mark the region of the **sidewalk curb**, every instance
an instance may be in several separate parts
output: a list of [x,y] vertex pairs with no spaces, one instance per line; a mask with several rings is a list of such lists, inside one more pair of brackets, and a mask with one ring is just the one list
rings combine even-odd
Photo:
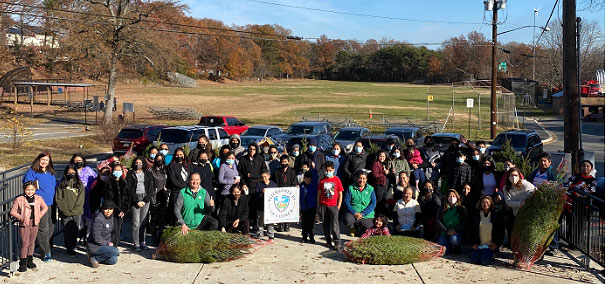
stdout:
[[552,132],[547,130],[536,118],[533,118],[533,120],[541,129],[547,133],[549,137],[546,139],[542,139],[541,142],[545,145],[551,144],[556,142],[557,140],[558,142],[558,137]]

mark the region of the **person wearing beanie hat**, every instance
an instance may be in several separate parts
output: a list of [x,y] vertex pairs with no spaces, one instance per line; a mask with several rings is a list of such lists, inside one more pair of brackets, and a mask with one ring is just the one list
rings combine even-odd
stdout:
[[114,227],[113,216],[114,211],[117,207],[113,201],[108,199],[104,199],[100,208],[94,215],[91,232],[88,238],[87,245],[87,254],[91,268],[98,268],[100,263],[110,265],[117,263],[117,257],[119,253],[118,248],[114,247],[112,241],[112,232]]

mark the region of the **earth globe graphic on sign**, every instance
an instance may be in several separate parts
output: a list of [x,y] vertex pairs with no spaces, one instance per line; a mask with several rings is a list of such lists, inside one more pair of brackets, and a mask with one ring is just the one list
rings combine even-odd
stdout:
[[274,203],[279,212],[284,212],[288,207],[290,203],[290,197],[286,195],[283,195],[279,196],[275,196],[274,199]]

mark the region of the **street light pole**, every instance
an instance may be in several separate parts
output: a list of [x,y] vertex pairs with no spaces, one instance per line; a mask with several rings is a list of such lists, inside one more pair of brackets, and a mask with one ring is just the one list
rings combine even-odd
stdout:
[[492,49],[492,63],[491,86],[491,120],[490,135],[493,140],[496,136],[497,117],[496,112],[496,102],[497,98],[496,93],[497,67],[496,47],[497,45],[497,30],[498,10],[498,6],[499,1],[495,1],[492,9],[493,15],[492,20],[492,42],[493,40]]

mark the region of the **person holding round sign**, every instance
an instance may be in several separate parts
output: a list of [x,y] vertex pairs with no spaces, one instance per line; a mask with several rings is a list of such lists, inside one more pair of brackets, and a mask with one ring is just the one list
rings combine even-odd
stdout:
[[204,188],[200,186],[201,179],[199,173],[191,173],[189,180],[189,185],[179,191],[177,198],[175,199],[174,214],[181,229],[182,234],[185,235],[192,229],[212,231],[218,229],[218,221],[209,215],[213,210],[214,206],[214,201]]

